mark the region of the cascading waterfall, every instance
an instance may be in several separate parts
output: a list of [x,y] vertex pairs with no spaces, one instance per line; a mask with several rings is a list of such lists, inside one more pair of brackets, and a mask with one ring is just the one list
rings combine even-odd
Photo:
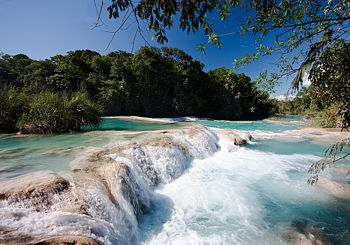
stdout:
[[[47,238],[68,236],[89,237],[102,244],[132,244],[139,241],[138,218],[150,209],[150,200],[157,185],[168,183],[177,178],[187,169],[193,159],[207,157],[218,150],[216,134],[201,126],[189,126],[191,127],[156,133],[146,139],[135,140],[134,142],[123,142],[108,145],[105,149],[99,151],[95,149],[90,156],[86,154],[85,160],[79,158],[79,166],[73,166],[73,173],[62,174],[63,178],[51,172],[38,172],[36,178],[44,180],[39,184],[34,182],[31,189],[24,187],[20,189],[7,188],[9,192],[0,197],[0,218],[6,232],[3,241],[8,242],[15,241],[20,243],[37,242]],[[66,188],[56,189],[57,183],[46,176],[51,174],[58,181],[68,181]],[[19,176],[17,181],[6,183],[10,186],[26,178],[30,184],[31,173],[23,176]],[[53,185],[52,191],[45,194],[46,185]],[[42,195],[49,196],[52,201],[45,203]],[[28,206],[27,202],[33,204]]]
[[[191,125],[175,129],[141,134],[137,137],[119,139],[102,148],[87,148],[72,164],[72,171],[58,174],[46,171],[31,173],[1,182],[0,191],[0,243],[14,243],[23,244],[56,241],[66,242],[81,241],[87,244],[256,244],[258,240],[260,244],[329,244],[329,237],[337,244],[347,244],[350,240],[347,229],[350,224],[350,217],[345,200],[350,200],[350,195],[344,185],[329,178],[320,181],[320,186],[311,187],[306,184],[308,166],[319,158],[325,146],[310,142],[310,139],[318,140],[329,136],[308,130],[283,131],[277,132],[254,130],[255,142],[248,141],[253,137],[242,130],[216,129],[195,125]],[[238,147],[234,142],[247,143],[246,147]]]
[[[348,231],[350,220],[348,205],[344,200],[349,200],[350,195],[346,186],[328,179],[326,186],[320,182],[318,186],[311,186],[307,184],[307,170],[311,163],[319,159],[325,146],[308,141],[307,137],[315,136],[306,134],[303,139],[299,131],[291,132],[287,131],[269,135],[270,140],[260,140],[267,137],[269,131],[252,133],[258,140],[248,143],[247,147],[241,148],[233,146],[230,137],[232,132],[218,129],[214,131],[219,137],[220,150],[205,159],[195,159],[192,163],[191,168],[179,178],[157,190],[151,203],[152,210],[141,218],[140,227],[143,238],[143,243],[148,245],[159,244],[270,244],[349,244],[350,239]],[[243,136],[244,132],[234,131],[235,134]]]

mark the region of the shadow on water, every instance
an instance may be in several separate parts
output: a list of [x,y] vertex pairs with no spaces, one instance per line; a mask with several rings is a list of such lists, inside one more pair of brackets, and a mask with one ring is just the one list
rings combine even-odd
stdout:
[[148,212],[143,215],[139,220],[140,238],[139,244],[151,239],[152,235],[160,233],[164,224],[169,221],[173,213],[174,204],[170,198],[164,195],[154,192],[151,202],[151,206]]

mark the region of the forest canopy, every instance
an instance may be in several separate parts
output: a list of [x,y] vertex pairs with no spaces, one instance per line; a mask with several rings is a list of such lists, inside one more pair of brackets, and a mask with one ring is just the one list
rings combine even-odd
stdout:
[[[207,72],[203,70],[204,65],[181,50],[174,48],[159,48],[143,47],[134,54],[122,51],[112,52],[104,56],[96,52],[88,50],[69,51],[66,55],[57,55],[46,60],[33,60],[23,54],[13,55],[2,55],[0,59],[0,85],[4,91],[8,90],[9,95],[2,96],[1,128],[4,132],[8,128],[13,130],[22,128],[31,117],[31,122],[42,119],[41,115],[48,115],[48,112],[38,112],[38,103],[32,100],[44,102],[45,98],[54,106],[63,107],[70,103],[77,95],[84,103],[85,107],[99,115],[99,107],[102,111],[102,115],[134,115],[154,117],[169,117],[193,115],[203,117],[237,120],[248,119],[257,119],[267,117],[272,108],[268,94],[259,90],[249,77],[243,74],[235,74],[230,69],[220,68]],[[78,131],[79,126],[69,124],[65,129],[44,129],[50,132]],[[22,99],[14,99],[21,106],[15,106],[10,119],[8,113],[12,110],[10,102],[7,107],[5,101],[14,96]],[[96,120],[81,120],[81,124],[94,124]],[[55,120],[46,118],[44,124],[52,124]],[[17,112],[18,107],[27,108]],[[8,126],[3,126],[6,120]]]

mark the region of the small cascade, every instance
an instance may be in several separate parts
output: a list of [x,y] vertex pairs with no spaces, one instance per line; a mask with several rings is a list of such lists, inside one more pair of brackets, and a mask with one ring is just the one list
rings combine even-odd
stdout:
[[[192,160],[209,156],[218,150],[218,136],[213,132],[202,126],[192,125],[187,127],[166,131],[151,133],[150,137],[131,141],[117,142],[102,149],[92,149],[90,154],[82,154],[75,162],[72,173],[68,173],[60,176],[52,172],[44,172],[36,176],[32,173],[19,177],[15,180],[4,180],[1,186],[8,186],[8,189],[0,188],[0,219],[2,220],[0,234],[0,242],[25,244],[50,239],[57,239],[62,242],[66,237],[79,236],[90,238],[101,244],[132,244],[138,241],[138,218],[150,209],[150,200],[155,187],[160,184],[166,184],[179,177],[190,165]],[[28,186],[12,187],[25,180]],[[53,175],[57,182],[51,181]],[[40,181],[34,181],[39,176]],[[47,189],[48,184],[51,188]]]

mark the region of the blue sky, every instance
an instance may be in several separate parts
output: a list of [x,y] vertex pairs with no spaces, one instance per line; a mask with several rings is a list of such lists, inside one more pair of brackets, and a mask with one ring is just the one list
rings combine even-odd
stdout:
[[[113,31],[117,25],[117,20],[108,20],[107,11],[103,12],[103,20],[107,25],[91,30],[96,22],[97,15],[93,0],[30,0],[0,0],[0,51],[11,55],[23,53],[34,59],[44,59],[57,54],[63,54],[70,50],[85,49],[95,50],[103,54],[117,50],[132,51],[132,41],[135,30],[133,25],[126,30],[117,34],[107,51],[104,51],[112,35],[104,31]],[[220,49],[208,45],[206,54],[201,54],[195,46],[206,41],[206,37],[199,33],[195,35],[189,35],[175,28],[168,33],[169,41],[165,46],[180,48],[205,64],[205,71],[223,66],[232,69],[232,63],[235,58],[243,57],[245,53],[251,53],[257,44],[255,36],[234,34],[223,38],[224,47]],[[237,71],[238,73],[243,72],[254,79],[263,69],[274,70],[273,59],[265,58]],[[286,80],[276,91],[277,96],[287,91],[289,84]],[[139,36],[135,43],[134,51],[145,43]],[[233,29],[222,26],[220,31],[229,32]],[[149,40],[150,45],[162,46],[153,41]],[[266,43],[274,41],[267,38]]]

